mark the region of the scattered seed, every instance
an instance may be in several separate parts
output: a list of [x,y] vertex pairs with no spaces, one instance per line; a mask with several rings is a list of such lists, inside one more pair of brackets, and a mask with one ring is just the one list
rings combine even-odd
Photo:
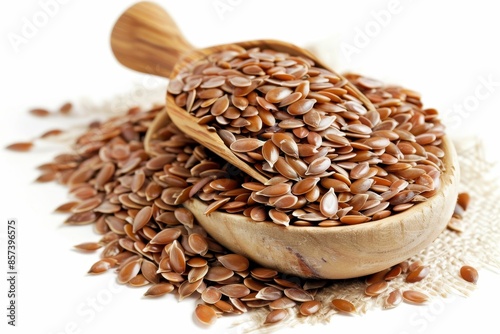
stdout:
[[342,299],[333,299],[331,303],[332,305],[337,311],[347,313],[355,313],[356,311],[356,309],[354,305],[350,302],[346,300]]
[[22,152],[26,152],[32,149],[33,145],[33,143],[31,142],[16,142],[18,143],[13,143],[7,146],[6,145],[6,149],[13,151]]
[[32,109],[29,111],[31,115],[39,117],[45,117],[49,115],[50,115],[50,111],[47,110],[42,108],[34,108],[36,109]]
[[461,277],[468,282],[475,284],[477,283],[478,279],[478,273],[476,269],[470,266],[466,265],[461,267],[460,272]]
[[381,281],[368,285],[365,289],[365,294],[369,296],[376,296],[384,292],[388,287],[388,283],[384,280],[385,281]]
[[112,265],[110,261],[104,260],[100,260],[95,263],[92,266],[88,272],[90,274],[99,274],[105,272],[110,268],[112,267]]
[[118,283],[123,284],[127,283],[134,277],[139,273],[141,266],[142,259],[137,259],[129,262],[121,268],[119,272],[118,273]]
[[215,322],[217,315],[213,308],[203,304],[198,304],[196,307],[195,311],[195,315],[198,320],[199,321],[203,324],[205,325],[209,325]]
[[149,297],[157,297],[162,296],[169,293],[173,291],[175,287],[170,283],[159,283],[154,285],[153,285],[145,292],[144,296]]
[[73,108],[73,107],[72,103],[68,102],[66,102],[59,108],[59,112],[63,114],[67,114],[70,113]]
[[271,311],[270,311],[266,317],[264,324],[273,324],[281,321],[285,319],[288,315],[288,313],[286,309],[275,309]]
[[419,282],[423,279],[429,274],[430,270],[428,266],[419,266],[419,267],[415,269],[408,274],[406,278],[406,282],[411,283]]
[[319,301],[313,300],[315,301],[309,301],[302,303],[299,309],[300,314],[301,314],[304,316],[308,316],[313,314],[319,311],[321,306],[321,304]]
[[99,243],[91,242],[85,242],[87,243],[83,243],[73,246],[77,249],[83,251],[95,251],[102,247]]
[[385,300],[384,304],[384,308],[389,309],[389,308],[393,308],[397,306],[401,303],[403,299],[401,291],[398,289],[394,289],[396,290],[391,291]]
[[413,290],[407,290],[402,293],[403,300],[410,303],[419,304],[425,303],[428,299],[429,297],[425,294],[424,293]]

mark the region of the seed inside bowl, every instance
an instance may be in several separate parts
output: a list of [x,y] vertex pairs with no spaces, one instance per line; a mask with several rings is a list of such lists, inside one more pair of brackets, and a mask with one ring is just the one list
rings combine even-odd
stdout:
[[[238,208],[226,205],[213,209],[246,213],[245,208],[262,207],[267,214],[265,218],[281,225],[315,226],[330,226],[365,223],[404,211],[434,195],[439,188],[444,154],[440,147],[444,129],[435,110],[424,108],[419,96],[399,86],[389,86],[375,80],[356,75],[340,76],[317,65],[310,59],[268,49],[253,48],[239,51],[223,51],[195,61],[180,72],[170,83],[168,91],[179,107],[199,118],[200,122],[215,130],[234,154],[270,179],[265,188],[245,192],[246,205]],[[374,109],[364,104],[356,91],[351,88],[352,84],[372,102]],[[319,224],[327,220],[337,221],[341,224]],[[195,98],[188,107],[184,101],[189,97]],[[228,195],[218,193],[218,200]]]

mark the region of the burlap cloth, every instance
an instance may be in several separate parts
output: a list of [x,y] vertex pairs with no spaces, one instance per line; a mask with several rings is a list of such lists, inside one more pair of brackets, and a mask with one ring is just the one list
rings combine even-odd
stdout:
[[[419,254],[409,259],[410,263],[419,259],[430,268],[430,273],[425,279],[417,283],[406,283],[403,275],[391,281],[390,288],[412,289],[427,293],[431,299],[448,297],[452,294],[465,297],[471,294],[476,286],[463,280],[459,274],[462,265],[470,265],[479,270],[489,270],[500,274],[500,169],[498,163],[488,162],[485,156],[484,144],[477,136],[467,138],[452,138],[458,155],[461,173],[459,191],[469,193],[471,201],[463,219],[464,232],[456,232],[446,228],[436,240]],[[254,309],[246,315],[234,320],[232,329],[247,333],[270,333],[286,327],[302,324],[329,323],[337,312],[329,306],[332,298],[343,298],[352,302],[360,314],[383,307],[387,292],[375,297],[369,297],[364,294],[366,284],[363,279],[336,280],[326,288],[321,289],[316,295],[316,299],[323,302],[323,306],[319,312],[309,317],[297,317],[295,312],[289,312],[289,316],[279,323],[271,326],[262,325],[269,311],[267,308]],[[86,116],[104,119],[110,116],[115,116],[135,105],[147,106],[162,103],[166,87],[162,81],[153,89],[146,89],[140,84],[133,92],[118,96],[103,104],[85,100],[80,101],[81,109]],[[61,139],[67,143],[69,138]]]

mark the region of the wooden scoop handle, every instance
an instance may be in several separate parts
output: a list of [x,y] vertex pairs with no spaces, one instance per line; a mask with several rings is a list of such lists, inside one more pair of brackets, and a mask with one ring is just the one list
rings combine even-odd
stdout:
[[114,54],[120,63],[127,67],[135,70],[141,72],[169,78],[175,64],[178,62],[182,55],[194,50],[193,46],[184,38],[181,32],[176,24],[170,16],[163,8],[156,4],[151,2],[139,2],[125,11],[117,21],[111,33],[111,47]]

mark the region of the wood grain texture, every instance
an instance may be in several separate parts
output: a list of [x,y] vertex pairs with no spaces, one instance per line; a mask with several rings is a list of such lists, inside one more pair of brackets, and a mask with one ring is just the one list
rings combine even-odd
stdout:
[[175,23],[167,12],[163,8],[152,2],[139,2],[128,9],[123,13],[114,25],[111,35],[111,48],[117,60],[125,66],[140,72],[156,75],[168,78],[171,74],[172,69],[182,55],[194,49],[185,39]]
[[198,200],[191,200],[183,205],[191,210],[200,224],[206,229],[208,233],[223,245],[232,251],[243,255],[264,266],[273,268],[287,274],[315,278],[342,279],[363,276],[388,268],[417,254],[435,240],[445,228],[453,212],[458,194],[459,170],[456,152],[450,140],[445,137],[441,146],[446,155],[444,160],[446,169],[441,178],[441,187],[436,195],[423,202],[405,211],[381,220],[358,225],[323,228],[319,227],[307,227],[281,226],[268,222],[256,222],[242,215],[229,214],[217,211],[204,216],[206,205]]

